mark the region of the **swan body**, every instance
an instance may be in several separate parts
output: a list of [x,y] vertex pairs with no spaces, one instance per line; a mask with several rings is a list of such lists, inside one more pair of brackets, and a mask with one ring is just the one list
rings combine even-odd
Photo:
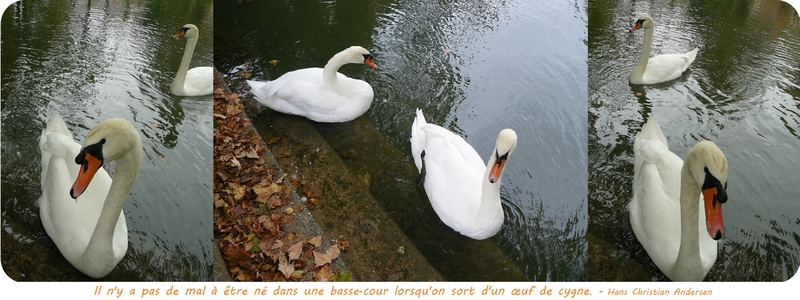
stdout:
[[717,252],[717,240],[721,238],[724,232],[724,225],[722,217],[722,203],[727,202],[727,161],[723,153],[712,141],[700,141],[687,153],[685,162],[668,149],[667,142],[655,119],[651,117],[643,126],[641,131],[634,139],[634,172],[633,197],[628,206],[631,226],[637,239],[642,245],[654,263],[667,277],[674,281],[702,281],[716,260]]
[[[128,245],[127,227],[122,207],[137,176],[142,154],[142,148],[139,134],[130,123],[122,119],[110,119],[100,123],[90,131],[82,148],[75,140],[60,116],[56,111],[41,134],[39,143],[42,155],[41,196],[37,202],[43,227],[65,258],[75,267],[86,275],[97,278],[107,275],[125,255]],[[116,159],[116,167],[113,181],[102,167],[103,162],[108,162]]]
[[199,35],[199,31],[195,25],[189,24],[185,24],[173,38],[176,39],[183,37],[187,39],[186,47],[177,73],[170,87],[170,92],[175,95],[180,96],[194,96],[211,95],[213,88],[213,67],[196,67],[189,70],[189,67]]
[[377,68],[370,53],[361,46],[352,46],[338,53],[331,58],[323,69],[319,68],[307,68],[289,72],[272,81],[263,82],[253,81],[247,81],[257,101],[273,110],[288,114],[302,116],[317,122],[333,123],[350,121],[364,114],[369,108],[373,99],[373,91],[371,86],[364,81],[350,78],[337,72],[340,67],[348,63],[367,64],[373,68]]
[[501,229],[504,218],[499,191],[503,169],[507,160],[516,147],[517,139],[516,133],[511,129],[503,129],[498,136],[495,149],[485,164],[474,148],[461,137],[440,126],[427,123],[421,110],[417,109],[415,119],[412,125],[411,149],[415,164],[420,172],[420,180],[436,213],[445,224],[463,235],[478,240],[486,239],[496,234]]
[[635,26],[629,30],[632,32],[643,27],[645,31],[643,48],[639,60],[629,76],[629,82],[632,84],[652,84],[664,82],[676,79],[685,71],[687,70],[696,57],[698,49],[696,48],[689,52],[680,54],[666,54],[649,57],[651,51],[654,28],[654,22],[651,17],[644,15],[637,20]]

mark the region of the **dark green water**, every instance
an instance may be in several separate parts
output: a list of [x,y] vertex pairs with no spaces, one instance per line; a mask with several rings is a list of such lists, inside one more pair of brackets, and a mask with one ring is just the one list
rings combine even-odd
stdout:
[[121,117],[130,120],[142,135],[144,155],[138,178],[124,208],[129,234],[128,254],[104,280],[124,281],[155,280],[168,281],[211,280],[212,246],[212,219],[211,204],[212,156],[211,97],[179,97],[171,95],[168,87],[179,66],[186,41],[171,38],[186,22],[198,25],[201,34],[191,67],[212,64],[213,1],[26,1],[12,5],[3,13],[2,24],[2,267],[13,280],[56,281],[90,280],[67,262],[44,231],[35,202],[41,194],[39,137],[52,112],[58,110],[80,144],[90,129],[102,119]]
[[[717,260],[705,279],[711,281],[783,281],[793,276],[800,264],[800,206],[797,201],[800,189],[796,183],[800,144],[800,21],[797,13],[789,4],[778,1],[710,1],[668,2],[591,1],[589,9],[589,192],[590,280],[666,280],[632,234],[625,205],[631,200],[633,176],[633,139],[649,113],[655,115],[672,151],[682,158],[691,146],[703,139],[713,140],[722,150],[729,161],[728,200],[724,207],[726,234],[720,242]],[[649,14],[656,22],[652,55],[683,52],[699,47],[697,58],[686,73],[677,81],[651,86],[631,86],[626,80],[641,52],[643,32],[629,33],[634,21],[643,13]]]
[[[273,79],[293,69],[323,66],[332,55],[351,45],[360,45],[370,50],[380,68],[375,70],[356,65],[343,66],[339,72],[370,83],[376,95],[369,111],[363,116],[394,145],[391,149],[369,151],[367,159],[351,164],[350,168],[373,173],[371,191],[393,218],[404,230],[430,262],[449,280],[496,280],[508,273],[501,269],[479,269],[461,254],[477,248],[480,243],[459,235],[441,223],[433,212],[423,190],[414,184],[415,174],[406,171],[413,167],[408,140],[415,109],[422,108],[429,123],[440,124],[465,137],[485,160],[491,150],[499,130],[508,127],[515,129],[520,141],[504,175],[501,193],[506,219],[500,233],[488,241],[497,245],[500,253],[487,253],[487,257],[505,257],[524,272],[524,276],[510,280],[565,281],[586,280],[587,174],[586,116],[587,104],[586,1],[510,1],[483,3],[468,1],[324,1],[300,1],[273,3],[217,1],[216,6],[214,63],[235,92],[250,95],[240,71],[251,68],[254,80]],[[355,126],[314,124],[329,143],[341,153],[360,148],[361,134]],[[405,159],[390,158],[397,151],[406,154]],[[255,120],[266,116],[250,115]]]

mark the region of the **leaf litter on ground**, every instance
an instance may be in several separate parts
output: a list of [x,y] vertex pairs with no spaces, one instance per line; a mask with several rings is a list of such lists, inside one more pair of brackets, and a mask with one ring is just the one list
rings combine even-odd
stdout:
[[[281,172],[277,166],[266,161],[264,144],[244,113],[242,101],[237,94],[228,94],[215,79],[214,104],[214,205],[215,237],[232,278],[241,281],[315,281],[350,280],[352,274],[340,270],[332,271],[331,262],[339,256],[341,250],[346,250],[350,244],[340,240],[324,252],[319,249],[322,245],[322,236],[301,237],[292,232],[287,232],[286,225],[294,220],[294,215],[311,205],[292,205],[292,190],[298,183],[285,180],[286,174],[279,176]],[[319,197],[314,196],[314,205],[318,204]],[[271,138],[269,142],[278,142]]]

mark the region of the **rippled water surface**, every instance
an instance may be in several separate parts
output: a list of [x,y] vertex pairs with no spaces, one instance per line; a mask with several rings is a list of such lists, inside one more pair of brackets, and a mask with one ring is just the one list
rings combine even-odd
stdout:
[[[217,2],[215,63],[235,92],[250,94],[240,71],[252,68],[252,80],[266,80],[298,68],[322,67],[332,55],[351,45],[360,45],[370,50],[380,68],[376,71],[357,65],[343,66],[339,72],[371,83],[376,96],[369,111],[364,115],[391,144],[393,149],[362,154],[371,158],[351,167],[373,173],[371,191],[431,263],[449,280],[585,280],[587,208],[586,105],[587,94],[586,1],[405,1],[351,2],[343,1],[275,3],[265,6],[250,2]],[[486,160],[501,129],[509,127],[516,130],[520,141],[504,172],[501,196],[506,219],[499,234],[484,242],[473,241],[447,228],[434,214],[423,189],[414,184],[415,172],[409,146],[410,130],[416,108],[422,108],[429,123],[440,124],[463,136]],[[361,149],[359,132],[345,125],[314,124],[336,150]],[[522,272],[520,276],[510,277],[511,271],[500,268],[481,268],[465,254],[480,248],[481,243],[495,244],[497,253],[484,253],[487,258],[507,261]],[[405,155],[396,159],[390,152]]]
[[[705,279],[712,281],[783,281],[794,275],[800,264],[800,211],[797,169],[800,157],[800,24],[797,12],[788,4],[778,1],[688,1],[668,2],[593,1],[589,8],[589,274],[589,280],[666,280],[632,234],[625,205],[631,200],[633,176],[633,138],[649,115],[655,116],[667,139],[671,150],[681,157],[697,142],[704,139],[712,140],[723,150],[729,162],[728,184],[728,202],[723,206],[726,234],[720,242],[717,260]],[[627,78],[641,52],[643,32],[628,33],[634,22],[643,12],[649,14],[656,22],[652,55],[683,52],[699,47],[696,60],[682,77],[672,82],[649,86],[628,85]]]
[[[103,119],[122,117],[132,122],[143,138],[144,155],[138,178],[124,207],[130,243],[127,254],[105,279],[123,281],[154,280],[211,280],[212,244],[211,187],[212,159],[211,97],[179,97],[171,95],[168,87],[179,66],[186,40],[174,40],[170,37],[187,22],[199,26],[200,37],[191,67],[212,64],[213,1],[26,1],[12,4],[3,14],[2,25],[2,267],[14,280],[89,280],[67,262],[44,231],[35,202],[40,195],[41,157],[37,140],[53,111],[59,111],[70,130],[81,144],[91,128]],[[106,170],[113,173],[113,162]]]

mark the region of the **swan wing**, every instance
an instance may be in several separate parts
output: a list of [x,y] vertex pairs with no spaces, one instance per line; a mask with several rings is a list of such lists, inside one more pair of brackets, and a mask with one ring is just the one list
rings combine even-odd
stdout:
[[647,162],[642,167],[639,174],[635,174],[633,196],[632,200],[628,206],[631,226],[635,236],[659,269],[666,273],[671,269],[677,259],[680,237],[680,220],[679,201],[666,193],[663,183],[663,179],[657,165]]
[[213,93],[213,67],[196,67],[188,70],[184,84],[184,88],[185,96],[196,96],[209,95]]
[[323,84],[323,69],[319,68],[305,68],[288,72],[276,79],[271,81],[246,81],[251,88],[252,91],[256,100],[268,106],[271,97],[290,81],[299,81],[322,86]]
[[426,172],[423,185],[427,193],[432,206],[442,221],[455,230],[461,232],[466,228],[474,225],[470,223],[473,221],[481,199],[481,180],[486,168],[478,153],[461,137],[437,125],[427,124],[419,128],[424,132],[425,140],[424,148],[425,154],[424,160]]
[[684,72],[688,69],[692,62],[695,60],[698,49],[697,48],[689,52],[680,54],[666,54],[655,56],[649,59],[644,75],[645,80],[652,82],[661,82],[676,79]]

